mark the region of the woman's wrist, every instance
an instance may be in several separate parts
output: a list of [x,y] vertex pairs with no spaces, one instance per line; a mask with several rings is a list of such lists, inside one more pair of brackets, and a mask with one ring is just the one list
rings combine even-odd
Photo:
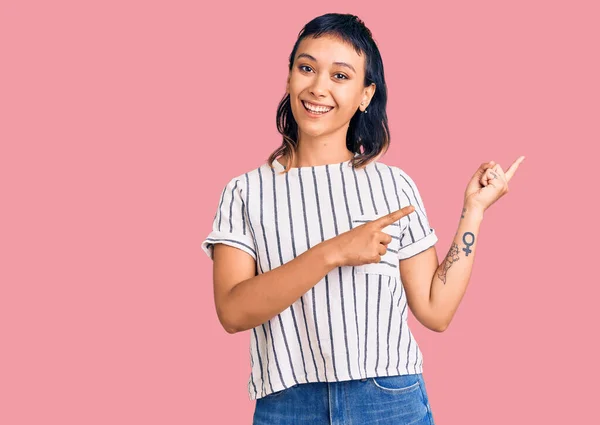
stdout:
[[478,217],[483,220],[485,210],[482,206],[475,202],[473,202],[465,201],[464,205],[463,206],[463,215],[462,213],[463,217],[465,213],[474,216]]
[[321,250],[320,256],[323,260],[327,268],[330,270],[340,266],[342,262],[340,256],[340,250],[334,238],[324,241],[315,246],[315,248]]

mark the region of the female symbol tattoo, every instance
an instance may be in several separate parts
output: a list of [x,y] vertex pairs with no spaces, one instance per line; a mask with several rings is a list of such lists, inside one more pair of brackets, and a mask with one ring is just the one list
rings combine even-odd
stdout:
[[[470,248],[474,243],[474,238],[475,240],[474,234],[470,232],[466,232],[463,236],[463,241],[467,247],[462,249],[466,254],[467,257],[472,251]],[[471,235],[471,240],[469,243],[466,239],[467,236]]]

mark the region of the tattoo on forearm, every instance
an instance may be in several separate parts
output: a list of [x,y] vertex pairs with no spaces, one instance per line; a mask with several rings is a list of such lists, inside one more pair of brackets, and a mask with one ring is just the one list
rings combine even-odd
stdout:
[[442,263],[441,270],[438,274],[438,278],[439,277],[445,285],[446,282],[446,275],[448,270],[454,262],[459,261],[459,251],[458,246],[454,241],[446,257]]
[[463,208],[461,216],[461,219],[464,218],[464,213],[466,212],[466,208]]
[[[438,270],[438,276],[445,285],[446,282],[447,272],[452,265],[459,260],[459,248],[457,244],[453,242],[449,251],[446,257],[443,261]],[[474,244],[475,238],[474,234],[471,232],[465,232],[463,235],[463,241],[466,247],[462,249],[465,253],[466,257],[473,251],[469,248]]]
[[[463,236],[463,243],[465,243],[466,247],[467,248],[463,248],[463,250],[466,254],[467,257],[472,251],[470,248],[474,243],[475,237],[473,233],[469,232],[465,232]],[[470,242],[468,241],[467,240],[467,236],[470,236]]]

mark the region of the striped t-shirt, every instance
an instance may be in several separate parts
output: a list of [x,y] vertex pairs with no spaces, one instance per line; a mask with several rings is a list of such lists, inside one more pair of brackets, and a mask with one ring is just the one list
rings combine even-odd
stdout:
[[414,181],[400,168],[373,161],[363,169],[353,169],[350,162],[294,168],[283,175],[284,166],[276,160],[272,168],[266,163],[229,181],[221,193],[211,231],[201,247],[212,260],[214,243],[223,243],[245,251],[255,259],[258,273],[264,273],[278,267],[318,244],[364,223],[411,204],[415,208],[413,212],[382,230],[393,237],[380,263],[337,267],[280,314],[250,330],[250,355],[251,369],[248,385],[250,401],[301,383],[341,381],[373,377],[421,373],[423,369],[423,356],[407,324],[407,301],[399,271],[399,260],[411,257],[434,245],[438,239],[427,218],[425,208]]

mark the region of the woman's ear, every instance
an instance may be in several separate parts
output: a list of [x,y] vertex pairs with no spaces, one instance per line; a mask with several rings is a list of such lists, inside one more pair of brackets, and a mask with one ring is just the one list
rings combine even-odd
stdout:
[[367,97],[365,100],[366,103],[369,104],[374,95],[376,90],[376,86],[375,83],[371,83],[370,86],[365,89],[365,96]]

